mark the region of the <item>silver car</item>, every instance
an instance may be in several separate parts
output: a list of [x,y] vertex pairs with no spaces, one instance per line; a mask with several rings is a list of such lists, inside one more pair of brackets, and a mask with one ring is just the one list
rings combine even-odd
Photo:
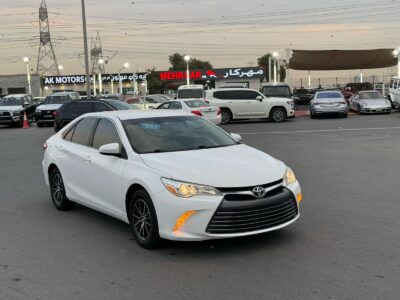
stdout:
[[391,103],[388,99],[384,98],[380,92],[372,90],[373,91],[361,91],[350,99],[350,109],[357,111],[359,114],[368,113],[385,113],[390,114],[392,110]]
[[320,91],[315,94],[313,98],[310,102],[310,113],[311,119],[321,115],[328,114],[335,114],[339,115],[343,117],[348,117],[348,105],[343,95],[340,91]]

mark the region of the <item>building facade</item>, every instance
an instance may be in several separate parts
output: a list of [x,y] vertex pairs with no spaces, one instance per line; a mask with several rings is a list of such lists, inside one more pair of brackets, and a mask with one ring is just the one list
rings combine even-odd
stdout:
[[[29,86],[27,76],[26,74],[16,75],[0,75],[0,94],[4,95],[5,94],[29,94]],[[41,83],[40,76],[33,74],[31,76],[31,80],[32,96],[37,97],[42,96],[41,89]]]

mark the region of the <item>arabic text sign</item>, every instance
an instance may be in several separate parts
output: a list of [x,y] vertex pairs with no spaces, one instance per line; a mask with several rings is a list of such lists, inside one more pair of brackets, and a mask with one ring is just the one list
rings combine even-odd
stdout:
[[[44,86],[55,85],[61,85],[82,84],[86,84],[86,79],[85,75],[67,75],[65,76],[47,76],[42,78],[42,82]],[[139,82],[146,81],[147,73],[124,73],[120,74],[102,74],[102,83],[112,83],[110,81],[119,82],[121,76],[122,82],[131,82],[135,80]],[[93,76],[90,76],[90,82],[93,83]],[[98,75],[96,75],[96,82],[98,82]]]
[[[256,78],[260,78],[264,76],[264,72],[261,68],[255,67],[256,68],[247,67],[242,68],[230,68],[207,70],[195,70],[191,71],[189,75],[190,79],[206,80],[211,79],[221,79]],[[179,81],[187,79],[186,71],[164,71],[159,73],[159,79],[163,81]]]

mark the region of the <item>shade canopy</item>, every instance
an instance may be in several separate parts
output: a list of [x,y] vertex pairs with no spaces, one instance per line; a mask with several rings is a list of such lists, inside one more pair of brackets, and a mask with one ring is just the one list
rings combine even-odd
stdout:
[[397,58],[394,57],[393,53],[393,49],[375,49],[371,50],[291,50],[293,54],[289,61],[287,68],[297,70],[317,70],[321,71],[326,70],[342,70],[365,69],[369,69],[390,67],[397,64]]

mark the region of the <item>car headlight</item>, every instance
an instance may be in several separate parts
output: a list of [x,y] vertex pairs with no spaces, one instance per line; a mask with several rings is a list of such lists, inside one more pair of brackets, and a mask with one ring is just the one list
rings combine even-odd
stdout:
[[210,186],[198,185],[198,184],[183,182],[165,178],[161,178],[161,180],[166,189],[172,194],[178,197],[187,198],[199,195],[217,196],[222,195],[220,191]]
[[21,112],[20,110],[14,110],[16,111],[12,111],[13,116],[18,116],[22,113]]
[[288,167],[284,176],[284,184],[287,186],[291,184],[296,182],[297,180],[295,175],[293,171],[289,168]]

